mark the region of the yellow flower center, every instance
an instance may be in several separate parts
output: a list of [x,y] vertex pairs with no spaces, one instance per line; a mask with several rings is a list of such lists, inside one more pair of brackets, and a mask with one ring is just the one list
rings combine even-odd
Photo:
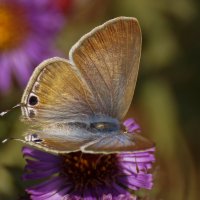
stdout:
[[24,10],[20,7],[18,5],[14,5],[0,4],[0,51],[4,51],[12,49],[20,45],[21,43],[24,39],[28,32],[28,25]]

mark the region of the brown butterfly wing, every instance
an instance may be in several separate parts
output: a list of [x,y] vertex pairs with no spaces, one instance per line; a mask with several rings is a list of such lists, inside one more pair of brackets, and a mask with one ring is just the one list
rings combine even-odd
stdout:
[[42,127],[42,129],[38,130],[39,129],[32,130],[28,132],[25,138],[26,143],[32,146],[33,146],[44,149],[51,152],[60,153],[67,153],[76,151],[80,151],[82,146],[84,146],[88,144],[92,141],[99,139],[98,135],[91,132],[84,128],[77,125],[65,123],[57,124],[59,123],[53,123]]
[[[22,106],[22,111],[23,119],[30,121],[34,121],[42,123],[49,122],[55,122],[78,121],[94,114],[95,106],[95,101],[94,96],[91,92],[84,80],[80,78],[79,73],[67,60],[60,58],[52,58],[41,63],[36,69],[33,74],[25,91],[21,101],[24,106]],[[33,102],[33,98],[37,98],[36,102]]]
[[74,141],[70,138],[66,137],[57,137],[55,136],[49,137],[49,135],[44,135],[41,142],[26,142],[30,145],[36,147],[55,153],[68,153],[72,152],[81,151],[85,153],[92,153],[96,154],[101,153],[101,154],[120,153],[125,152],[123,153],[143,151],[151,148],[155,145],[152,142],[138,134],[130,135],[119,133],[121,134],[117,134],[110,136],[106,135],[108,136],[98,138],[92,137],[93,138],[88,137],[87,140],[83,140],[81,136],[79,138],[82,140],[77,140],[77,137]]
[[153,143],[139,134],[135,133],[136,134],[129,133],[117,132],[113,134],[107,134],[106,136],[102,137],[86,146],[83,148],[84,152],[93,153],[113,153],[128,152],[143,151],[147,149],[151,148],[155,145]]
[[68,129],[63,129],[59,130],[59,128],[49,128],[45,130],[42,130],[36,133],[37,137],[35,140],[27,141],[28,144],[34,146],[47,150],[51,152],[62,153],[67,153],[71,152],[80,151],[87,153],[101,153],[105,154],[125,152],[132,152],[141,151],[152,148],[154,145],[153,143],[139,134],[135,133],[136,134],[126,133],[120,131],[108,132],[100,133],[102,132],[93,133],[84,129],[80,129],[76,128],[72,129],[69,126]]
[[76,141],[76,142],[69,140],[63,140],[63,138],[53,137],[48,137],[48,135],[45,135],[42,140],[41,142],[30,141],[26,141],[25,143],[31,146],[46,150],[46,151],[54,153],[68,153],[73,152],[80,151],[80,147],[85,144],[86,141]]
[[81,38],[72,48],[70,52],[70,58],[75,64],[78,69],[79,69],[82,76],[86,81],[90,89],[97,98],[96,103],[101,110],[98,110],[105,114],[121,120],[127,112],[131,102],[133,95],[138,72],[141,49],[141,33],[139,25],[135,18],[124,17],[120,17],[109,21],[95,29]]
[[[56,122],[65,121],[80,121],[84,118],[85,121],[95,115],[110,116],[121,120],[127,112],[133,96],[138,71],[141,47],[141,32],[137,20],[134,18],[120,17],[109,21],[93,30],[78,41],[72,48],[70,52],[70,62],[64,59],[58,58],[49,59],[42,63],[37,67],[30,80],[22,98],[22,111],[24,119],[33,120],[41,122],[50,121]],[[38,103],[35,105],[31,105],[31,95],[36,95]]]

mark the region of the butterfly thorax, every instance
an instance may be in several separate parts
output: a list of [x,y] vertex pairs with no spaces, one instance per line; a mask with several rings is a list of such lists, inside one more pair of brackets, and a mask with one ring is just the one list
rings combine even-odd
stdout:
[[118,124],[114,123],[104,122],[98,122],[96,123],[91,123],[90,127],[92,128],[90,129],[95,129],[99,131],[115,131],[119,129],[119,128]]

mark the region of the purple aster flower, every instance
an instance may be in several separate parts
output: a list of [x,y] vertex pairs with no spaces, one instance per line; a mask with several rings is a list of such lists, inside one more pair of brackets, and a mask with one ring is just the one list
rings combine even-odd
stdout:
[[56,51],[53,42],[58,32],[62,26],[64,21],[63,17],[53,5],[53,0],[36,0],[32,1],[22,0],[1,0],[0,3],[0,90],[6,92],[4,91],[8,90],[11,84],[11,77],[14,75],[15,78],[20,85],[25,85],[32,71],[34,66],[38,65],[41,61],[48,58],[52,56],[58,55],[58,51]]
[[[26,191],[30,196],[31,199],[36,200],[55,200],[59,199],[72,200],[93,200],[97,199],[112,200],[136,200],[136,197],[133,192],[142,188],[147,189],[151,189],[153,184],[152,181],[152,174],[149,172],[155,159],[154,154],[155,148],[148,149],[143,151],[130,153],[108,154],[88,154],[80,152],[76,152],[65,154],[55,155],[32,148],[28,147],[24,147],[22,151],[27,163],[25,167],[25,171],[23,175],[23,180],[32,180],[41,179],[42,182],[26,189]],[[134,121],[129,119],[124,122],[128,124],[127,129],[135,127],[134,131],[138,130],[139,126]]]

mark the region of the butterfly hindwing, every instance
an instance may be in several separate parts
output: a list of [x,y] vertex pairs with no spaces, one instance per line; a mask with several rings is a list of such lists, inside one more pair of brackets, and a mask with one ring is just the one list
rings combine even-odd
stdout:
[[67,153],[77,151],[81,151],[87,153],[101,153],[105,154],[114,153],[127,152],[140,151],[151,148],[154,144],[140,135],[141,134],[122,132],[121,130],[117,130],[105,132],[95,131],[95,132],[88,129],[88,128],[77,125],[71,124],[66,125],[62,124],[63,125],[52,125],[43,130],[37,131],[34,133],[32,130],[30,135],[34,136],[33,139],[27,141],[28,144],[34,146],[47,150],[51,152]]
[[125,133],[121,131],[117,132],[115,132],[111,134],[109,134],[109,133],[83,148],[84,152],[93,153],[111,153],[130,152],[143,151],[144,149],[148,149],[155,145],[150,141],[139,134],[135,133]]

